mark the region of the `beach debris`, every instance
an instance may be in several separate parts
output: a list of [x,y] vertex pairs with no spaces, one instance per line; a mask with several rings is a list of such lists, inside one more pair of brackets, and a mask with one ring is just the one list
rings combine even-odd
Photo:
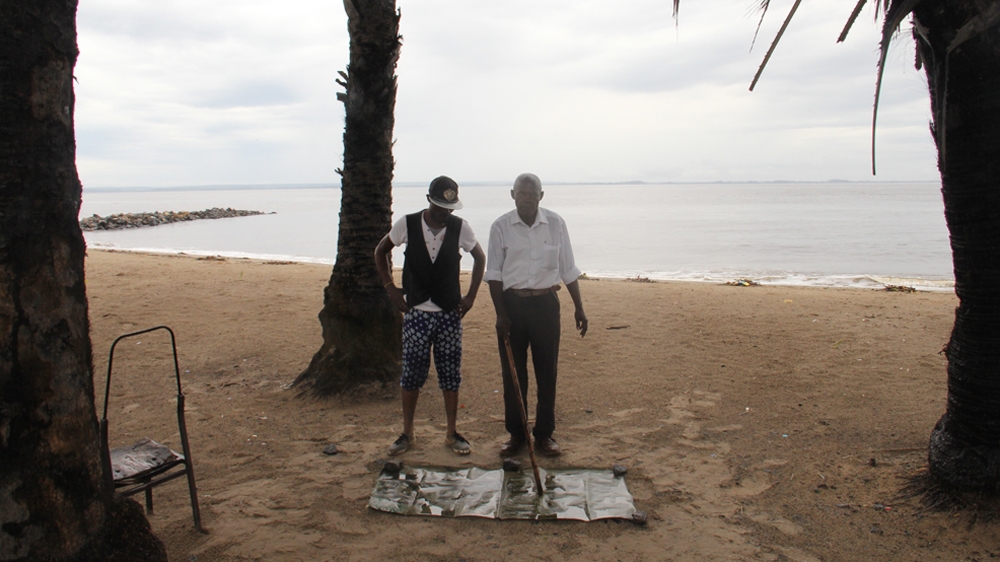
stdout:
[[401,472],[404,467],[403,461],[399,460],[388,460],[381,463],[384,471],[391,474],[395,474]]
[[637,274],[635,277],[629,277],[625,278],[626,281],[646,283],[651,283],[653,282],[650,278],[646,277],[642,277]]
[[745,287],[754,286],[758,286],[761,284],[751,279],[744,278],[740,278],[735,280],[724,283],[724,285],[733,286],[741,286]]
[[335,443],[331,443],[324,447],[322,452],[327,455],[335,455],[339,453],[339,449]]
[[615,463],[612,467],[612,471],[615,477],[621,477],[628,473],[628,467],[619,463]]
[[171,211],[147,213],[119,213],[102,217],[95,214],[80,221],[80,228],[85,231],[127,229],[205,219],[215,219],[269,214],[261,211],[238,210],[230,208],[223,209],[218,207],[201,211],[187,212],[175,212]]
[[503,470],[507,472],[517,472],[521,470],[521,463],[519,460],[512,458],[504,458],[502,465]]
[[631,326],[629,325],[617,325],[613,326],[610,326],[605,329],[607,330],[616,330],[627,329]]
[[885,285],[883,290],[887,292],[894,292],[913,293],[917,291],[914,287],[899,285]]

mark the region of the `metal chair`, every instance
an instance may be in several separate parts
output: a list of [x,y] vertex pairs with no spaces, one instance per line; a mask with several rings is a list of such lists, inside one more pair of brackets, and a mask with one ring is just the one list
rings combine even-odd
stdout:
[[[109,491],[113,490],[125,497],[145,492],[146,514],[153,514],[153,503],[152,488],[182,476],[187,477],[195,528],[200,532],[206,532],[202,526],[185,417],[185,397],[182,391],[174,332],[165,325],[121,335],[112,343],[109,357],[103,414],[100,424],[104,471]],[[177,390],[177,417],[183,455],[147,437],[130,446],[109,449],[108,410],[115,347],[122,340],[151,332],[164,329],[170,334]]]

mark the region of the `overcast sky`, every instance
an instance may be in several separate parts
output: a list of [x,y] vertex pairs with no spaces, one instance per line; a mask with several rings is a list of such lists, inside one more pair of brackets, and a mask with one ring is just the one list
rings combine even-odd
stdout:
[[[394,152],[397,182],[425,182],[443,173],[461,182],[510,181],[521,171],[534,171],[546,182],[660,182],[870,179],[870,125],[878,49],[878,26],[866,7],[845,44],[834,43],[854,3],[819,0],[804,1],[753,93],[747,89],[792,0],[774,0],[754,49],[749,51],[758,17],[752,0],[682,0],[679,21],[672,20],[670,0],[399,0],[403,46],[399,63]],[[340,183],[335,171],[342,163],[343,105],[337,101],[337,71],[346,69],[348,53],[347,19],[340,0],[83,0],[79,3],[76,125],[78,170],[85,187],[322,183]],[[878,181],[937,181],[936,154],[928,132],[929,102],[923,75],[913,68],[913,45],[906,24],[889,56],[877,130]]]

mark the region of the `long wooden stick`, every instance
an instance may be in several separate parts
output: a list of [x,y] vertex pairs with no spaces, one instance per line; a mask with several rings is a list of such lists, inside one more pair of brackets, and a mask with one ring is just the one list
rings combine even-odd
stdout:
[[525,434],[525,437],[533,470],[534,478],[539,496],[544,492],[544,488],[540,476],[539,468],[535,457],[532,440],[531,433],[528,427],[528,423],[527,414],[517,375],[512,351],[508,336],[504,336],[503,340],[505,347],[507,357],[510,376],[517,398]]

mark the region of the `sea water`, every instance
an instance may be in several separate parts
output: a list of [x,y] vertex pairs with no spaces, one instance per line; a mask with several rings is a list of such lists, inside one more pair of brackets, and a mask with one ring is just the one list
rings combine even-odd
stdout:
[[[545,185],[542,206],[560,214],[567,221],[578,266],[589,276],[723,282],[743,277],[771,284],[874,287],[893,283],[931,290],[952,290],[952,266],[939,183],[832,182],[828,183],[574,184]],[[85,189],[80,216],[165,211],[196,211],[219,206],[274,214],[189,222],[127,230],[86,232],[89,247],[156,252],[213,255],[334,264],[340,200],[338,187],[328,186],[258,186],[162,189]],[[462,185],[459,195],[466,208],[456,213],[466,219],[486,249],[492,220],[513,208],[509,184]],[[426,186],[401,185],[393,188],[393,220],[426,207]],[[471,270],[472,260],[467,255],[462,268]],[[394,264],[402,265],[402,253],[395,252]]]

